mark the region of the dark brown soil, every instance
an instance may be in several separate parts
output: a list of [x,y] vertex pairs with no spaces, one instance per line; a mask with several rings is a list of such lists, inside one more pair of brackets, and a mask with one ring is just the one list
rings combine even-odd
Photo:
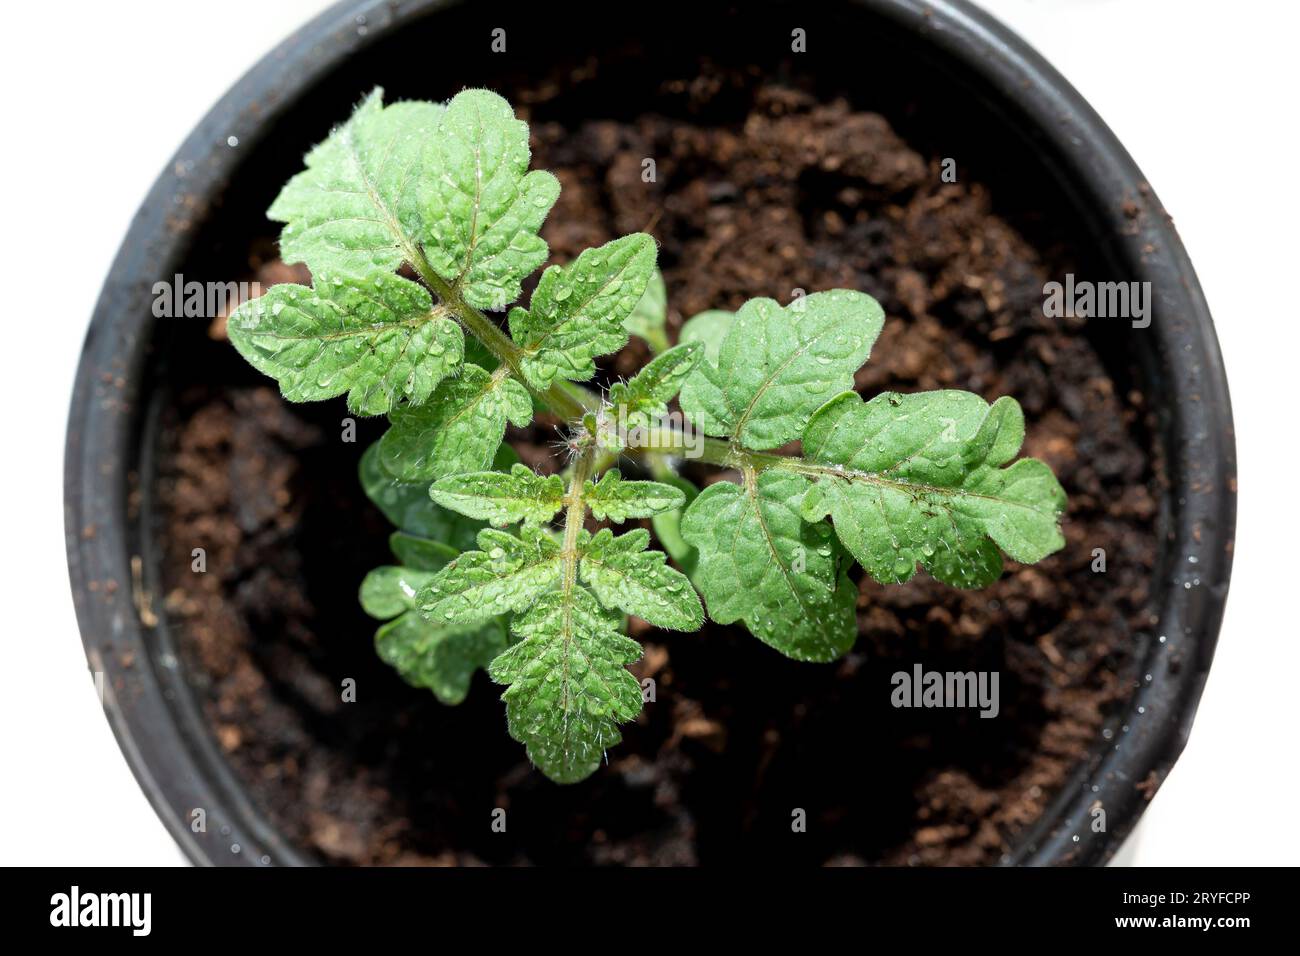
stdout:
[[[160,481],[167,615],[177,632],[215,736],[258,805],[293,842],[329,861],[344,863],[996,863],[1100,743],[1103,718],[1131,692],[1134,634],[1147,624],[1159,466],[1148,454],[1142,400],[1107,371],[1092,338],[1041,315],[1042,283],[1066,264],[1039,251],[997,215],[979,183],[941,183],[939,158],[911,150],[881,117],[745,76],[670,90],[691,109],[628,123],[550,121],[535,103],[535,163],[557,172],[565,188],[544,232],[557,262],[630,230],[649,230],[660,240],[674,332],[685,316],[763,295],[788,302],[794,289],[858,288],[881,299],[890,320],[857,384],[865,392],[953,387],[1019,399],[1029,421],[1026,452],[1049,462],[1070,495],[1066,550],[1035,567],[1010,566],[1002,581],[981,592],[959,592],[921,576],[906,586],[861,585],[859,642],[850,656],[830,666],[793,663],[734,627],[682,635],[635,628],[647,651],[636,672],[656,677],[658,694],[592,779],[560,788],[533,771],[506,731],[499,690],[480,674],[465,705],[450,709],[405,684],[373,655],[370,622],[355,605],[356,588],[367,569],[386,561],[386,523],[360,494],[354,464],[382,423],[364,422],[356,444],[341,442],[342,402],[290,408],[266,385],[180,389],[167,411]],[[1000,671],[1001,714],[987,721],[970,711],[893,709],[889,675],[919,662],[928,669]],[[743,121],[714,126],[699,118],[724,85],[730,111],[741,100]],[[250,264],[264,283],[293,277],[262,245]],[[610,361],[607,373],[629,373],[644,356],[634,345]],[[531,453],[551,436],[535,431],[513,437]],[[207,574],[189,571],[194,547],[207,548]],[[507,833],[490,829],[495,807],[508,810]],[[807,811],[807,833],[791,833],[793,809]],[[656,157],[656,182],[642,182],[642,158]],[[1094,548],[1107,551],[1107,573],[1090,570]],[[357,702],[340,701],[345,678],[357,680]]]

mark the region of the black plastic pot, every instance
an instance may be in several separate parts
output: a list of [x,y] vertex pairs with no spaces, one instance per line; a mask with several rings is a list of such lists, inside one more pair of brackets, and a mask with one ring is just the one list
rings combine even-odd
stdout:
[[[1138,781],[1163,779],[1185,744],[1216,642],[1229,579],[1235,514],[1235,452],[1228,390],[1210,316],[1184,249],[1145,179],[1107,127],[1069,85],[1028,46],[988,16],[957,0],[861,0],[855,3],[743,5],[743,14],[707,3],[658,5],[654,22],[616,29],[605,17],[581,17],[569,8],[561,35],[545,10],[499,14],[435,0],[370,0],[336,5],[288,39],[236,85],[197,127],[162,174],[130,227],[93,315],[73,395],[65,462],[66,535],[73,594],[91,671],[104,672],[105,712],[143,790],[188,857],[199,863],[294,864],[312,861],[281,838],[248,799],[210,737],[160,609],[132,598],[157,591],[156,554],[147,526],[152,465],[158,434],[152,372],[160,329],[151,312],[152,284],[174,274],[229,279],[193,256],[202,235],[206,252],[239,242],[307,147],[363,89],[380,82],[399,95],[436,96],[427,86],[455,88],[484,81],[493,67],[487,44],[492,26],[508,26],[513,55],[527,62],[606,49],[605,44],[631,37],[652,72],[657,55],[692,56],[722,45],[760,54],[766,45],[788,45],[793,26],[809,31],[809,70],[854,70],[860,83],[904,84],[921,70],[949,95],[935,103],[963,137],[980,136],[988,170],[1002,153],[1053,185],[1056,200],[1080,225],[1105,276],[1152,283],[1155,308],[1152,326],[1121,340],[1138,358],[1142,387],[1159,416],[1158,436],[1170,484],[1159,517],[1163,552],[1153,587],[1159,617],[1139,654],[1141,680],[1120,733],[1105,741],[1010,856],[1018,864],[1096,864],[1109,859],[1145,808]],[[438,49],[406,68],[393,47],[413,49],[437,36]],[[1089,809],[1103,800],[1110,826],[1106,834],[1093,833]],[[206,831],[192,830],[190,811],[205,808]]]

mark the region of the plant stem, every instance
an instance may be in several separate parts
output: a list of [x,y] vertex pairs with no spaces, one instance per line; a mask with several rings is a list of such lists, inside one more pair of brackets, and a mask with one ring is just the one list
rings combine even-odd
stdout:
[[[644,450],[681,458],[687,458],[723,467],[738,467],[752,456],[763,454],[745,450],[725,440],[700,436],[696,438],[698,445],[688,441],[682,431],[674,427],[653,426],[644,432],[644,440],[639,447]],[[764,456],[776,459],[783,456]]]
[[578,557],[577,541],[584,524],[587,508],[584,496],[584,484],[592,475],[597,453],[595,442],[587,442],[574,464],[569,482],[562,551],[562,590],[565,595],[570,594],[575,586]]

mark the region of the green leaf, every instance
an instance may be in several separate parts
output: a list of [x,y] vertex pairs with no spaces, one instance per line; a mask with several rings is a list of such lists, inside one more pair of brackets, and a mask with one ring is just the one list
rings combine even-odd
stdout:
[[360,415],[385,414],[403,400],[416,405],[426,400],[440,381],[455,370],[463,360],[464,338],[460,327],[442,308],[434,309],[429,295],[421,286],[395,275],[381,274],[360,280],[319,273],[312,288],[288,283],[272,286],[261,296],[243,303],[230,318],[227,328],[230,340],[253,367],[277,380],[286,399],[293,401],[321,400],[347,393],[349,410]]
[[643,294],[655,264],[656,248],[652,237],[637,232],[584,252],[568,267],[550,266],[543,274],[527,309],[516,307],[509,314],[509,327],[515,342],[524,353],[522,368],[531,385],[539,390],[549,387],[554,378],[585,381],[595,373],[594,357],[618,350],[626,343],[629,334],[622,324]]
[[708,310],[698,314],[684,323],[679,335],[679,344],[697,343],[702,345],[706,362],[714,365],[718,363],[721,347],[735,319],[735,313],[723,310]]
[[645,340],[655,354],[663,352],[669,347],[665,328],[667,315],[667,291],[662,275],[657,268],[653,271],[645,292],[633,310],[624,321],[624,326],[628,332]]
[[430,689],[443,705],[460,704],[467,695],[474,670],[487,667],[508,645],[507,631],[501,619],[493,618],[481,623],[439,626],[422,619],[417,612],[409,611],[378,628],[375,637],[376,652],[381,659],[394,668],[411,685]]
[[373,570],[362,583],[361,602],[368,614],[379,619],[395,618],[376,630],[375,643],[377,654],[413,686],[429,688],[443,704],[459,704],[466,695],[474,670],[485,667],[507,647],[507,636],[502,620],[495,618],[477,624],[439,625],[423,620],[414,609],[416,592],[432,578],[431,574],[406,568],[389,566]]
[[434,138],[443,114],[443,106],[424,102],[401,102],[382,106],[383,89],[376,89],[359,105],[352,117],[306,156],[306,170],[291,178],[267,213],[270,218],[286,223],[280,238],[281,255],[287,263],[304,262],[313,274],[332,273],[359,276],[395,271],[404,261],[413,262],[423,227],[415,189],[424,177],[422,154],[427,143]]
[[698,596],[686,576],[665,564],[666,557],[662,552],[646,550],[650,540],[648,531],[639,528],[617,537],[607,528],[582,542],[580,572],[582,581],[590,587],[602,604],[639,617],[657,627],[686,631],[698,630],[703,624],[703,610]]
[[805,516],[814,520],[830,514],[839,540],[872,576],[883,583],[909,580],[919,563],[938,579],[956,587],[983,587],[997,579],[1003,568],[999,547],[1017,561],[1033,564],[1065,545],[1058,523],[1066,504],[1066,495],[1045,463],[1026,458],[1004,468],[1017,454],[1024,438],[1023,413],[1014,399],[1003,397],[990,406],[977,396],[960,390],[912,394],[883,393],[865,404],[855,393],[844,393],[823,406],[811,419],[802,439],[806,460],[839,467],[817,479],[817,490],[802,503]]
[[703,347],[698,342],[676,346],[655,358],[627,383],[619,382],[610,387],[609,401],[623,429],[639,426],[644,428],[667,413],[667,405],[678,393],[687,379],[696,368],[705,353]]
[[678,508],[655,515],[651,520],[655,535],[661,546],[689,577],[694,578],[698,557],[696,549],[682,537],[680,528],[684,507],[690,504],[699,494],[699,488],[688,480],[672,473],[657,474],[659,480],[681,490],[685,496],[683,508]]
[[682,491],[669,485],[651,481],[624,481],[618,469],[611,469],[604,474],[597,484],[587,480],[584,487],[584,499],[596,519],[621,523],[629,519],[649,517],[679,508],[685,504],[685,496]]
[[401,564],[410,568],[426,571],[437,571],[460,554],[461,549],[435,540],[414,535],[401,531],[391,533],[389,540],[390,548]]
[[641,646],[619,632],[619,617],[601,609],[594,598],[580,587],[546,594],[526,613],[514,620],[513,631],[520,640],[490,663],[489,674],[495,682],[509,685],[505,693],[510,735],[526,745],[530,758],[548,777],[559,783],[574,783],[596,771],[605,751],[622,740],[616,724],[633,719],[642,709],[641,687],[625,666],[641,658]]
[[379,452],[385,470],[402,480],[427,482],[444,476],[484,470],[490,467],[504,436],[507,421],[523,428],[532,420],[533,406],[527,390],[508,375],[504,367],[491,374],[475,365],[464,365],[459,376],[443,381],[428,402],[422,405],[400,407],[390,414],[391,427],[379,441]]
[[722,625],[741,620],[754,635],[791,658],[809,661],[830,661],[844,654],[856,640],[855,589],[839,568],[839,553],[830,529],[823,523],[810,524],[802,520],[798,506],[811,483],[800,475],[773,469],[746,477],[745,487],[722,481],[709,486],[688,506],[681,524],[681,536],[700,552],[694,580],[706,599],[710,617]]
[[360,589],[360,603],[367,614],[382,621],[414,608],[415,595],[433,578],[433,573],[405,567],[383,566],[372,571],[365,577]]
[[464,361],[467,365],[472,364],[484,369],[496,368],[499,364],[495,355],[482,343],[478,339],[471,335],[466,340]]
[[491,465],[491,470],[502,471],[507,471],[515,465],[521,463],[518,453],[508,444],[502,444],[497,450]]
[[363,453],[359,467],[361,484],[366,494],[395,526],[410,535],[443,543],[459,552],[475,548],[478,533],[483,527],[482,523],[449,511],[434,504],[429,497],[427,482],[412,483],[395,480],[380,463],[379,446],[376,442]]
[[683,411],[708,435],[733,437],[750,449],[774,448],[798,437],[809,417],[831,394],[852,387],[854,372],[864,363],[883,324],[884,313],[874,299],[859,292],[837,290],[810,295],[785,308],[770,299],[750,299],[737,313],[720,348],[716,364],[705,362],[687,381],[679,398]]
[[416,606],[427,619],[439,623],[474,622],[510,611],[522,611],[555,586],[562,574],[560,546],[541,530],[524,527],[518,536],[492,529],[483,529],[478,538],[479,550],[463,554],[440,571],[419,593]]
[[435,481],[430,488],[430,495],[434,502],[459,513],[500,526],[519,521],[538,523],[548,520],[565,506],[565,482],[559,475],[539,476],[526,466],[518,463],[507,473],[488,471],[448,476]]
[[453,97],[442,116],[436,132],[428,138],[419,193],[427,225],[424,252],[431,266],[469,305],[486,309],[503,309],[521,295],[521,281],[544,263],[549,249],[537,233],[559,194],[559,182],[550,172],[528,170],[530,159],[528,130],[505,99],[487,90],[467,90]]

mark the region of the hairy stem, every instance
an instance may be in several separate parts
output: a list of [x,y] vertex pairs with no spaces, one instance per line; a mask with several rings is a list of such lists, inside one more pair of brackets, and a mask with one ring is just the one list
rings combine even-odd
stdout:
[[[741,448],[725,440],[700,436],[696,436],[691,440],[677,427],[652,426],[644,432],[644,439],[640,446],[644,450],[676,457],[687,458],[722,467],[739,467],[752,456],[761,455]],[[783,456],[765,456],[772,458],[780,458]],[[629,449],[634,454],[636,449]]]
[[578,555],[577,543],[579,534],[583,528],[587,509],[584,493],[585,482],[592,476],[597,453],[596,444],[588,442],[575,462],[570,476],[565,517],[562,556],[562,591],[566,596],[571,594],[576,582]]

